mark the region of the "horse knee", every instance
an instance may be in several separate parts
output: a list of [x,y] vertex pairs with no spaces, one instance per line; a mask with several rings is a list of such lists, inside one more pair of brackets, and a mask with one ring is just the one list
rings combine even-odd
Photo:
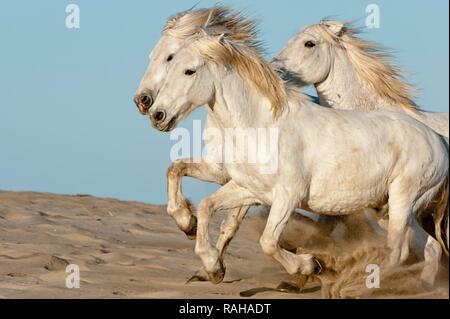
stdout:
[[167,179],[173,179],[177,178],[182,175],[182,171],[184,170],[185,166],[185,164],[180,161],[174,161],[168,168],[166,173]]
[[213,201],[207,198],[202,200],[199,205],[198,214],[199,218],[201,216],[206,216],[210,214],[214,207],[214,205]]
[[271,236],[265,235],[263,234],[260,239],[260,245],[264,253],[270,256],[273,256],[278,250],[278,244],[276,240]]

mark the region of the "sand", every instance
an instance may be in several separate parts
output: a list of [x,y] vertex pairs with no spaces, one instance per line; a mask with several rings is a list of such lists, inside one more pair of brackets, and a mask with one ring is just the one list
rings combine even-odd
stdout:
[[[201,266],[200,260],[194,253],[194,241],[188,240],[166,213],[165,207],[161,206],[81,195],[71,196],[29,192],[0,192],[0,298],[321,298],[320,282],[313,280],[308,282],[301,293],[282,292],[275,288],[282,282],[292,280],[278,263],[263,254],[258,243],[258,239],[264,225],[265,217],[258,214],[251,214],[244,221],[238,234],[229,247],[225,261],[227,271],[224,281],[217,285],[207,282],[185,283]],[[284,246],[293,249],[300,245],[317,249],[338,249],[340,244],[328,236],[314,232],[309,220],[299,217],[292,220],[284,237]],[[400,291],[385,289],[373,294],[353,289],[351,297],[448,298],[448,273],[445,267],[434,290],[424,291],[402,287]],[[66,266],[70,264],[76,264],[80,270],[80,288],[66,288]],[[218,226],[225,213],[218,212],[211,222],[212,236],[217,236]],[[340,280],[338,290],[345,291],[347,281]],[[335,297],[349,297],[344,293],[338,293]],[[302,233],[302,240],[298,240],[299,228]],[[414,271],[409,271],[407,276],[414,276]]]

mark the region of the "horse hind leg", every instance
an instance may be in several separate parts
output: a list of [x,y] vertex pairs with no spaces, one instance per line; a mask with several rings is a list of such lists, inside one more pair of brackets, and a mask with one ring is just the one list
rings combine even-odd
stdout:
[[[412,227],[413,236],[411,242],[412,248],[417,256],[425,261],[425,264],[421,274],[421,279],[425,287],[429,288],[433,287],[438,272],[439,264],[443,250],[441,244],[444,245],[427,233],[423,226],[421,226],[416,217],[412,221]],[[440,190],[440,186],[438,185],[431,188],[424,193],[416,202],[414,210],[416,216],[419,211],[428,205]],[[436,222],[441,223],[441,221],[434,221]]]
[[389,266],[397,266],[403,263],[407,259],[409,255],[408,230],[408,223],[409,215],[407,209],[399,212],[401,214],[397,216],[393,217],[390,216],[388,227],[388,247],[392,250],[389,258]]
[[394,182],[389,189],[389,216],[387,240],[388,247],[391,249],[389,260],[389,266],[397,266],[403,263],[408,258],[409,252],[408,232],[408,228],[413,211],[414,201],[409,199],[414,197],[412,196],[406,196],[405,190],[407,186]]
[[439,264],[442,254],[442,249],[438,241],[430,235],[419,225],[418,221],[414,218],[412,222],[411,229],[412,230],[411,247],[417,257],[418,257],[425,261],[424,269],[422,271],[421,275],[421,279],[424,285],[428,288],[433,287],[434,283],[438,270]]
[[[389,261],[391,265],[398,265],[405,261],[409,254],[409,244],[417,256],[425,260],[425,265],[421,275],[421,279],[425,287],[432,287],[434,283],[438,270],[439,263],[442,253],[442,249],[438,241],[428,234],[418,222],[417,217],[418,212],[430,202],[439,190],[439,186],[432,187],[419,196],[412,194],[406,195],[408,189],[418,189],[418,187],[393,184],[389,193],[389,202],[390,212],[388,228],[388,246],[392,249]],[[412,237],[408,236],[412,233]]]

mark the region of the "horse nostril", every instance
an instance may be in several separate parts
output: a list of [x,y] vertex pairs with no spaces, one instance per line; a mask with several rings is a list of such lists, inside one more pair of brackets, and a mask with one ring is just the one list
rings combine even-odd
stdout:
[[139,96],[139,104],[140,104],[145,107],[148,108],[150,107],[152,103],[152,97],[146,94],[143,94]]
[[134,101],[136,105],[142,114],[146,114],[147,112],[150,108],[153,103],[153,100],[151,94],[145,93],[141,94],[139,94],[134,97]]
[[162,122],[165,118],[166,117],[166,113],[163,111],[158,111],[153,114],[153,118],[156,123]]
[[140,103],[145,106],[147,106],[149,103],[149,97],[147,96],[141,96],[139,100],[139,104]]

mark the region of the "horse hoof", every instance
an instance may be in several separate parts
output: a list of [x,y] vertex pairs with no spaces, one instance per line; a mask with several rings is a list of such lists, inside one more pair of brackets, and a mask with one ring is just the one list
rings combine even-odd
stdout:
[[208,272],[203,268],[196,272],[191,278],[187,280],[186,284],[193,282],[200,281],[204,282],[205,281],[209,281],[215,284],[218,284],[222,282],[224,278],[225,274],[225,267],[220,262],[220,269],[214,272]]
[[196,216],[192,215],[189,226],[189,229],[186,231],[184,231],[188,239],[193,240],[197,239],[196,238],[197,230],[197,220]]
[[198,271],[190,278],[186,281],[186,284],[193,282],[202,281],[200,282],[209,281],[208,274],[202,269]]
[[222,282],[224,278],[225,274],[225,268],[221,262],[220,264],[220,268],[219,270],[214,272],[208,273],[209,281],[210,281],[215,284],[218,284]]
[[301,293],[306,284],[308,280],[311,276],[310,275],[306,275],[299,273],[295,273],[297,274],[289,275],[288,281],[284,281],[279,284],[276,289],[279,291],[283,292],[292,293]]
[[314,257],[313,259],[314,265],[315,263],[314,268],[314,274],[317,275],[321,273],[323,269],[323,268],[320,262],[317,258]]
[[299,287],[295,284],[288,282],[283,281],[277,286],[276,290],[287,293],[300,293],[302,288],[303,287]]
[[426,279],[421,278],[421,285],[424,291],[432,291],[434,287],[434,281],[428,280],[424,280]]

